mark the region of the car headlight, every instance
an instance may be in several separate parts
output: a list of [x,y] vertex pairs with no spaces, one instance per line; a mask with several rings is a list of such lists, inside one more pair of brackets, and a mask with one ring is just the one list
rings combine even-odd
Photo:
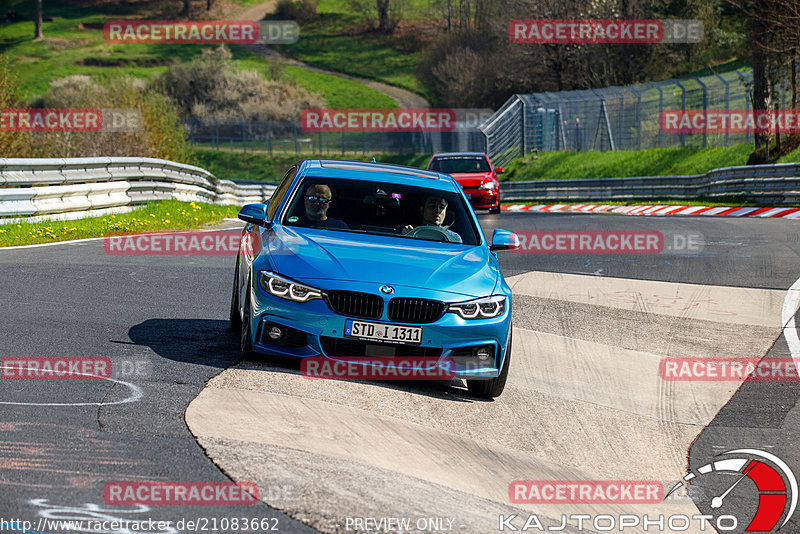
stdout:
[[260,283],[262,288],[271,294],[278,297],[297,302],[305,302],[309,300],[322,298],[322,290],[301,284],[268,271],[262,271],[260,275]]
[[500,295],[493,295],[495,296],[486,297],[458,303],[453,303],[448,306],[448,312],[453,312],[458,313],[463,319],[481,319],[495,317],[500,315],[505,311],[506,305],[506,296]]
[[490,190],[494,190],[495,188],[495,183],[492,181],[488,182],[486,182],[482,184],[481,183],[480,189]]

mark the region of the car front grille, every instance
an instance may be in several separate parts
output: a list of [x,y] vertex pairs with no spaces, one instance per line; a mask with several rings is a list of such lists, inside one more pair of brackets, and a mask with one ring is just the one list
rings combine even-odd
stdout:
[[413,323],[430,323],[436,321],[444,314],[446,306],[444,302],[428,299],[399,297],[390,300],[388,310],[388,315],[389,319],[396,322]]
[[389,357],[441,357],[442,348],[380,343],[374,343],[361,340],[320,336],[320,340],[323,351],[330,357],[359,357],[379,355]]
[[330,291],[325,293],[325,300],[329,307],[337,313],[344,315],[369,319],[377,319],[381,317],[383,309],[383,299],[379,296],[366,293],[338,290],[334,291]]

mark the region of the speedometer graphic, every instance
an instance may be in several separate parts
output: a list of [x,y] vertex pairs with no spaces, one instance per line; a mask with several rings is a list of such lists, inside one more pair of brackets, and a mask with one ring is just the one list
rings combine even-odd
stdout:
[[793,473],[786,463],[774,455],[757,449],[736,449],[718,455],[735,457],[721,459],[704,465],[689,473],[667,493],[666,498],[682,486],[701,477],[712,477],[716,475],[728,475],[729,480],[720,491],[715,491],[710,501],[711,510],[720,510],[725,504],[727,499],[738,493],[751,492],[757,500],[757,509],[745,532],[767,532],[778,530],[787,524],[796,510],[798,502],[798,483]]

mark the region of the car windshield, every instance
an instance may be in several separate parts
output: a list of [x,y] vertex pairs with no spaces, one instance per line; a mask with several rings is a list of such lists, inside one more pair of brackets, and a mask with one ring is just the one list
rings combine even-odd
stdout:
[[461,173],[490,172],[490,168],[485,158],[478,156],[462,156],[458,157],[437,157],[431,163],[430,170],[448,174]]
[[382,182],[370,182],[357,180],[305,177],[295,190],[287,209],[283,213],[281,223],[288,226],[304,227],[415,239],[476,245],[481,242],[468,208],[459,194],[440,190]]

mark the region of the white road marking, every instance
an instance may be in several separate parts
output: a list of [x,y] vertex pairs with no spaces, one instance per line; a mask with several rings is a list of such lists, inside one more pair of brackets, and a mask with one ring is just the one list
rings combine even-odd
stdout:
[[[92,377],[99,378],[127,386],[131,390],[131,394],[124,399],[111,402],[96,402],[74,403],[42,403],[22,402],[0,401],[0,405],[35,406],[98,406],[98,407],[129,403],[139,401],[144,395],[140,387],[132,383],[112,378],[95,375],[88,373],[82,373],[75,371],[69,371],[69,374],[73,374]],[[13,367],[5,365],[0,365],[0,369],[13,369]]]
[[[107,237],[96,237],[94,238],[85,238],[81,239],[46,243],[0,247],[0,251],[9,250],[35,248],[71,244],[83,243],[87,242],[100,241]],[[160,235],[181,233],[194,232],[209,232],[229,230],[239,229],[241,227],[237,226],[235,227],[228,227],[208,229],[191,229],[187,230],[151,232],[130,234],[124,234],[125,236],[154,235]],[[224,219],[227,220],[235,220],[233,219]]]
[[782,321],[784,325],[783,333],[787,343],[791,356],[795,362],[800,361],[800,338],[798,334],[795,322],[795,314],[800,304],[800,278],[794,282],[794,283],[787,291],[782,310]]

